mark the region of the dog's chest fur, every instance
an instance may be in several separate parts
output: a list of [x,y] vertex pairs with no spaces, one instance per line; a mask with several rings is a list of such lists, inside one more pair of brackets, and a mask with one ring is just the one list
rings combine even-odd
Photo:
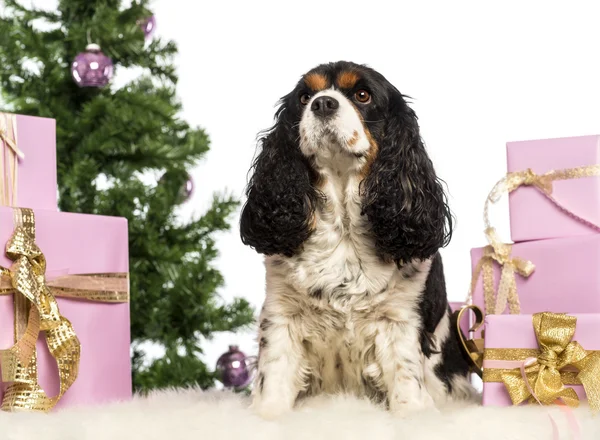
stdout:
[[341,157],[331,157],[339,162],[339,166],[322,167],[323,180],[322,189],[325,198],[315,213],[315,230],[298,255],[288,259],[277,257],[267,259],[268,307],[272,313],[296,317],[292,335],[305,352],[305,372],[308,392],[322,391],[351,390],[363,395],[384,387],[381,383],[381,367],[375,360],[375,341],[384,326],[389,322],[406,323],[407,331],[418,331],[420,324],[418,302],[429,271],[430,261],[407,265],[400,271],[394,263],[385,263],[376,254],[366,218],[361,215],[359,188],[360,177],[359,170],[348,172],[349,166]]
[[335,302],[338,298],[347,301],[349,297],[357,295],[361,296],[380,292],[386,289],[397,271],[394,264],[385,264],[375,255],[375,247],[370,235],[366,220],[361,214],[361,205],[359,191],[360,176],[355,172],[348,172],[349,165],[343,164],[346,159],[340,154],[337,167],[323,167],[321,188],[325,198],[319,205],[315,213],[315,230],[304,246],[302,253],[292,260],[294,284],[309,289],[309,294],[316,297],[324,296]]

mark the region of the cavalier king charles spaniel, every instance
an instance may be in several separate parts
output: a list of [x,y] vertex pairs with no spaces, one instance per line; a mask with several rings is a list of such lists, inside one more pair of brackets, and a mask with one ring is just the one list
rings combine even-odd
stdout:
[[292,92],[282,98],[275,116],[276,124],[259,138],[260,151],[253,164],[240,223],[241,240],[266,258],[266,296],[259,320],[259,355],[252,407],[261,416],[271,419],[292,409],[299,399],[318,394],[350,393],[359,396],[367,396],[400,416],[423,408],[435,408],[448,400],[473,398],[476,394],[469,381],[469,365],[461,350],[447,300],[440,248],[448,244],[452,230],[452,218],[444,191],[421,139],[417,118],[402,94],[376,70],[349,62],[323,64],[304,74]]

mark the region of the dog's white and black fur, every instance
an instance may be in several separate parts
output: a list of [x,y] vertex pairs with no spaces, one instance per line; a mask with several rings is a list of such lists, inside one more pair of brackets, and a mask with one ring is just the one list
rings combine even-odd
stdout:
[[453,225],[444,190],[422,142],[415,114],[399,91],[374,69],[348,62],[322,64],[303,76],[293,91],[281,99],[274,127],[261,136],[260,151],[255,161],[240,224],[242,241],[266,257],[266,298],[260,317],[258,374],[253,392],[253,408],[262,416],[270,419],[292,409],[297,399],[313,394],[345,392],[369,397],[401,415],[424,408],[434,408],[450,399],[470,398],[475,394],[468,380],[468,364],[459,347],[446,296],[444,276],[439,249],[448,243]]

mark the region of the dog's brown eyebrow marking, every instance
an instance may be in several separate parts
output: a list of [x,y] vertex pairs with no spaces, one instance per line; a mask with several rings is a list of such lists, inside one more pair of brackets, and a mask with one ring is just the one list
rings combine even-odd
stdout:
[[305,84],[310,88],[315,91],[319,91],[323,90],[327,88],[328,82],[327,78],[324,75],[316,73],[312,73],[307,75],[304,79]]
[[358,74],[354,71],[343,71],[338,75],[337,79],[337,83],[340,88],[350,89],[354,87],[360,78]]

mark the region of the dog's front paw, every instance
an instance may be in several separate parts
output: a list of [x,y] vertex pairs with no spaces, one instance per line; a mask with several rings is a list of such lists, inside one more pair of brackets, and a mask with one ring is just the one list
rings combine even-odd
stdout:
[[288,405],[280,400],[274,399],[255,399],[251,405],[250,408],[253,412],[262,418],[266,420],[274,420],[280,417],[291,410]]
[[420,412],[439,413],[439,409],[435,405],[434,401],[428,393],[424,393],[418,398],[405,400],[391,401],[390,404],[390,411],[395,417],[402,418],[408,418]]

